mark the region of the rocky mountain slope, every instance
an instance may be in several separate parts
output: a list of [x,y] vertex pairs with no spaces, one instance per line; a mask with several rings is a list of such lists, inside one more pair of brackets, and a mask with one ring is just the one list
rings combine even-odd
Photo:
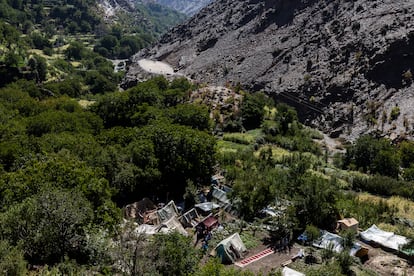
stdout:
[[376,131],[394,137],[413,133],[414,113],[414,88],[412,84],[414,65],[414,0],[355,0],[351,1],[335,0],[217,0],[185,23],[176,27],[160,39],[158,44],[135,55],[124,83],[134,82],[141,69],[135,63],[143,57],[167,62],[178,71],[198,81],[221,85],[226,83],[239,84],[252,91],[262,90],[281,100],[296,106],[301,116],[307,123],[328,132],[332,135],[353,139],[362,133]]
[[175,10],[185,14],[189,16],[191,16],[195,14],[204,7],[206,6],[214,0],[141,0],[144,2],[154,2],[161,5],[169,7]]

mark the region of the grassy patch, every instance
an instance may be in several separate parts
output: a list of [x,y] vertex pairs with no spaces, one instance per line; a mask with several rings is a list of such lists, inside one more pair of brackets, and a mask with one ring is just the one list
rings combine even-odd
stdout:
[[235,153],[239,151],[242,151],[249,147],[248,145],[245,145],[228,141],[223,140],[219,140],[217,143],[218,148],[218,152],[222,153],[229,152],[233,152]]
[[269,149],[270,147],[272,152],[272,157],[274,161],[280,162],[284,159],[283,158],[291,156],[292,154],[291,152],[287,150],[282,148],[275,145],[266,145],[262,147],[259,150],[254,152],[254,156],[257,157],[259,157],[261,152]]
[[396,216],[414,221],[414,202],[410,200],[397,196],[393,196],[389,198],[385,198],[378,196],[372,195],[367,193],[363,193],[358,195],[358,198],[362,200],[378,202],[381,200],[385,200],[388,204],[394,206],[398,209],[396,215]]
[[242,133],[225,133],[223,137],[223,140],[228,141],[235,143],[247,145],[255,143],[256,139],[262,136],[263,134],[261,129],[255,129]]

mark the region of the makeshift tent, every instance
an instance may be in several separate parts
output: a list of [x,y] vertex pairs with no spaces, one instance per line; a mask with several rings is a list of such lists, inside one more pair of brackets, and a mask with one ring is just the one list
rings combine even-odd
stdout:
[[364,240],[368,242],[373,242],[382,246],[389,249],[398,250],[404,245],[408,243],[409,243],[409,239],[403,236],[397,235],[392,232],[383,231],[374,224],[371,227],[364,231],[360,233],[360,237]]
[[215,209],[219,208],[221,207],[217,204],[212,202],[205,202],[203,203],[195,204],[195,207],[201,210],[202,212],[207,213],[208,213]]
[[195,208],[193,208],[191,209],[185,213],[180,217],[180,221],[184,226],[189,227],[195,227],[200,221],[201,220],[199,215]]
[[217,227],[219,223],[217,219],[213,216],[210,215],[201,221],[200,224],[203,224],[203,227],[201,228],[211,231],[212,229]]
[[[334,251],[338,253],[342,252],[344,248],[343,247],[343,238],[338,235],[325,231],[323,231],[321,237],[312,244],[314,246],[318,248],[328,249],[330,248]],[[368,253],[368,249],[362,246],[358,243],[354,243],[350,251],[349,255],[354,256],[361,257],[367,254]]]
[[178,218],[179,213],[174,201],[171,201],[161,209],[157,211],[157,214],[161,223],[166,221],[175,216],[177,216]]
[[134,232],[137,234],[143,234],[152,235],[158,232],[157,230],[157,226],[145,224],[142,224],[135,228]]
[[134,231],[136,234],[141,234],[152,235],[158,233],[168,233],[172,231],[176,231],[185,236],[188,236],[188,234],[183,227],[176,217],[172,217],[167,221],[159,225],[154,225],[142,224],[137,227]]
[[163,223],[157,227],[157,231],[161,233],[168,233],[174,231],[176,231],[181,234],[185,236],[188,236],[188,234],[176,217],[172,217],[167,221]]
[[243,253],[247,250],[238,233],[236,233],[223,240],[217,245],[215,249],[217,257],[219,257],[220,258],[222,263],[234,263],[237,259],[241,258]]
[[338,253],[340,253],[343,249],[342,242],[343,238],[335,234],[325,231],[323,231],[321,236],[318,240],[314,241],[312,245],[318,248],[326,249],[330,248],[334,251]]
[[306,275],[295,270],[291,269],[287,267],[284,267],[282,270],[282,276],[304,276]]
[[212,195],[215,200],[221,207],[225,209],[229,207],[230,207],[231,204],[229,199],[227,197],[227,192],[223,191],[225,190],[220,189],[217,187],[213,187]]
[[344,218],[346,219],[338,220],[337,223],[337,229],[340,230],[346,230],[351,229],[355,231],[358,231],[358,227],[359,223],[355,218]]

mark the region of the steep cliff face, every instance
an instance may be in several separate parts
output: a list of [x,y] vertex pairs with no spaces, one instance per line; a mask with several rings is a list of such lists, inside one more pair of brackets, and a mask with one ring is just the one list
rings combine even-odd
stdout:
[[[362,133],[377,131],[393,136],[411,134],[413,130],[414,116],[414,88],[412,84],[414,69],[414,0],[374,0],[370,1],[352,0],[217,0],[185,23],[174,28],[160,39],[159,43],[152,48],[140,52],[133,58],[134,63],[143,57],[164,61],[172,65],[178,71],[198,81],[214,84],[237,83],[252,91],[263,90],[278,99],[289,103],[297,107],[303,119],[308,123],[329,132],[334,136],[340,135],[352,139]],[[126,82],[133,80],[140,69],[133,65],[127,74]]]

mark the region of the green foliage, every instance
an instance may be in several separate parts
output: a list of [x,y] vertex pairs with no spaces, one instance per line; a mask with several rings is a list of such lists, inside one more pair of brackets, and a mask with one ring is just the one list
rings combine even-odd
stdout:
[[157,248],[152,261],[156,263],[157,272],[163,275],[170,275],[174,276],[185,275],[194,272],[198,264],[200,255],[192,245],[192,239],[188,237],[185,237],[177,232],[172,232],[171,234],[165,235],[156,235],[152,247]]
[[359,222],[359,226],[363,228],[369,227],[373,224],[377,224],[383,222],[390,222],[396,211],[394,207],[388,205],[386,201],[382,200],[378,202],[370,201],[364,201],[357,198],[351,194],[340,194],[336,203],[337,208],[341,214],[345,217],[352,217],[356,218]]
[[241,270],[236,270],[235,268],[229,267],[224,266],[226,265],[221,264],[220,260],[216,258],[211,258],[194,273],[191,275],[198,276],[250,276],[255,275],[254,273],[247,270],[243,271]]
[[368,135],[364,135],[357,139],[354,145],[349,147],[344,157],[344,165],[349,168],[361,169],[362,171],[374,174],[377,173],[392,177],[398,177],[400,160],[389,140],[382,138],[378,138]]
[[390,121],[394,121],[395,120],[399,117],[400,113],[400,108],[397,106],[396,106],[392,108],[389,118],[390,118]]
[[28,135],[33,135],[39,137],[47,133],[57,133],[66,131],[75,132],[97,133],[101,127],[101,122],[99,118],[95,115],[91,113],[84,112],[80,113],[72,113],[64,111],[47,111],[35,116],[31,117],[28,121],[27,131]]
[[320,275],[329,276],[340,276],[345,275],[347,274],[342,274],[341,266],[336,261],[333,261],[326,263],[321,266],[315,267],[311,267],[309,268],[305,271],[306,275],[313,276],[322,276]]
[[17,247],[12,246],[5,240],[0,240],[0,271],[5,275],[27,275],[27,263],[24,259],[23,252]]
[[306,152],[311,152],[320,156],[321,152],[320,146],[313,141],[314,138],[320,138],[320,135],[305,128],[299,123],[297,114],[295,110],[285,104],[278,104],[276,107],[277,112],[272,120],[268,120],[263,123],[262,126],[266,141],[276,144],[283,148],[293,151]]
[[0,215],[1,226],[0,229],[2,237],[8,240],[15,245],[21,243],[26,256],[30,260],[34,262],[45,263],[45,262],[52,263],[62,260],[65,255],[71,255],[76,258],[80,250],[81,240],[85,238],[82,228],[90,222],[93,217],[93,211],[88,201],[80,193],[75,191],[55,190],[51,189],[40,193],[23,201],[22,203],[16,204]]
[[320,230],[316,227],[313,225],[307,225],[305,231],[309,242],[311,242],[318,239],[320,236]]
[[245,94],[243,100],[241,107],[242,118],[243,126],[247,129],[251,129],[258,128],[261,124],[263,120],[265,113],[264,106],[270,101],[266,97],[264,93],[257,93],[253,94]]
[[326,179],[307,173],[298,179],[299,185],[296,197],[297,197],[296,206],[298,220],[304,225],[313,224],[323,229],[332,229],[335,225],[338,212],[336,205],[336,198],[338,194],[337,188]]
[[411,167],[412,164],[414,164],[414,143],[410,141],[405,141],[401,143],[398,148],[400,156],[401,156],[401,164],[404,168],[408,168]]
[[352,182],[353,189],[358,190],[366,191],[375,194],[385,196],[389,196],[396,195],[407,198],[412,199],[414,198],[414,183],[395,179],[384,176],[377,175],[370,177],[355,177]]

